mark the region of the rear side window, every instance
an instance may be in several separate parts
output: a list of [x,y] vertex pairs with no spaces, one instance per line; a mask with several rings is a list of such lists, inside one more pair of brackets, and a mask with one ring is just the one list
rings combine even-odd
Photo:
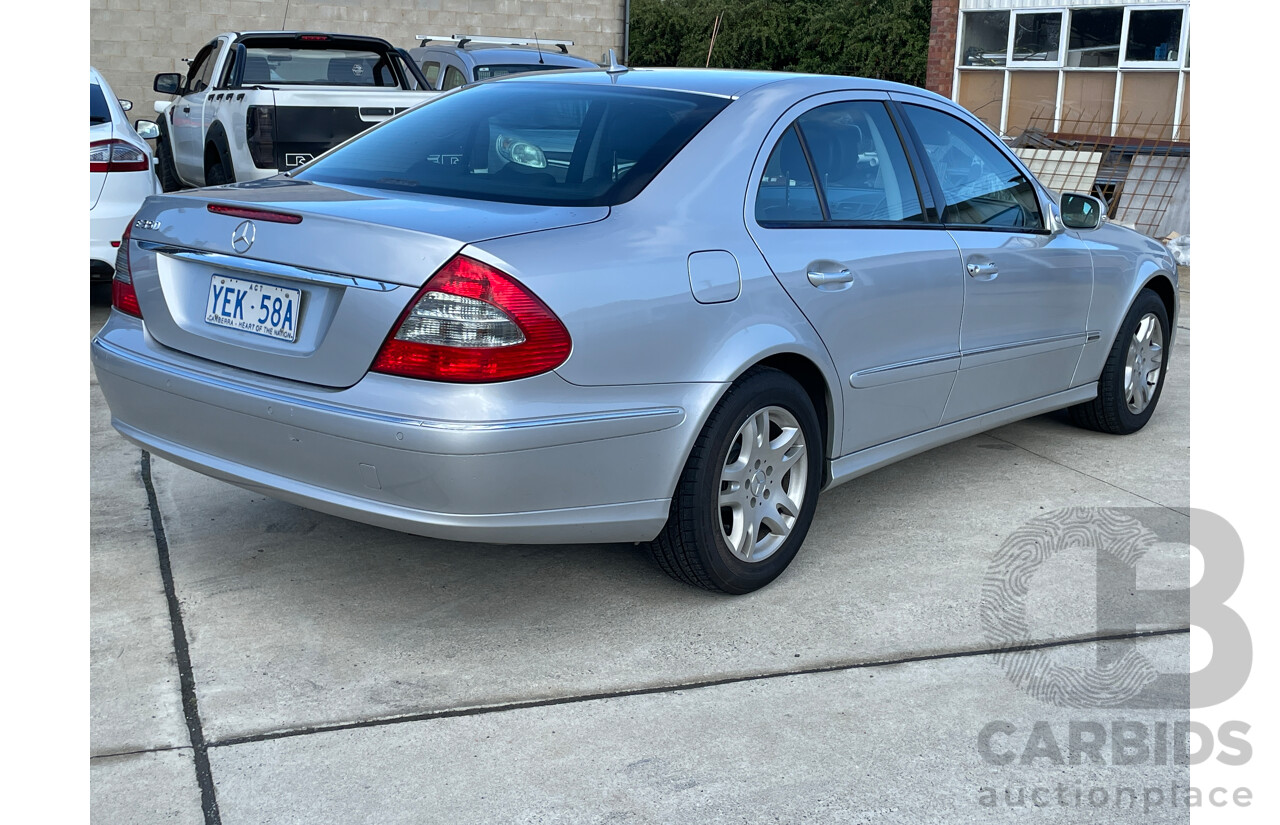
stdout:
[[780,139],[765,168],[757,194],[756,220],[765,226],[829,221],[831,225],[905,223],[923,222],[924,217],[914,177],[896,129],[883,103],[872,101],[852,101],[822,105],[800,116]]
[[444,80],[441,89],[447,91],[465,85],[466,81],[465,77],[460,70],[453,66],[448,66],[445,71]]
[[722,98],[676,92],[554,83],[522,84],[486,84],[436,99],[371,131],[298,172],[298,179],[419,193],[517,203],[572,206],[613,205],[632,199],[729,101]]
[[428,62],[422,63],[422,70],[425,77],[430,84],[430,88],[434,89],[438,87],[438,81],[441,67],[439,62]]

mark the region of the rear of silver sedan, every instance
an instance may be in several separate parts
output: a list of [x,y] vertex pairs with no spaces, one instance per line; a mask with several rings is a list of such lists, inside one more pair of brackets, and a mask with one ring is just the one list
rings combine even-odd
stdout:
[[[92,344],[93,361],[118,431],[148,450],[211,476],[313,509],[407,532],[446,538],[514,543],[650,540],[667,522],[673,488],[705,413],[725,388],[717,382],[626,383],[612,377],[575,385],[556,372],[575,346],[553,308],[543,303],[516,262],[487,253],[484,240],[561,232],[606,220],[621,185],[637,192],[726,101],[666,93],[625,99],[633,118],[672,109],[663,129],[629,129],[649,135],[620,164],[618,148],[591,161],[598,180],[583,172],[565,202],[538,202],[542,176],[571,174],[569,156],[530,150],[518,127],[488,124],[480,142],[459,133],[457,151],[423,152],[426,172],[459,188],[455,197],[397,178],[359,187],[351,177],[369,158],[334,165],[328,180],[280,179],[151,198],[136,216],[118,258],[112,317]],[[507,175],[481,175],[498,193],[469,192],[452,168],[471,150],[473,170],[507,166]],[[371,133],[395,142],[396,121]],[[566,96],[592,106],[592,92],[572,91]],[[544,128],[540,146],[558,146]],[[409,143],[421,138],[404,128]]]

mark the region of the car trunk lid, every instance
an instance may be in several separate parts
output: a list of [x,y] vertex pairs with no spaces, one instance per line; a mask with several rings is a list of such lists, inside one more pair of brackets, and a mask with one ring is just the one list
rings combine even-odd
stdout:
[[160,344],[200,357],[265,374],[331,387],[348,387],[361,379],[402,311],[422,284],[468,243],[601,220],[610,212],[607,207],[555,207],[474,201],[351,188],[282,179],[151,198],[139,214],[131,239],[131,268],[139,303],[150,333]]

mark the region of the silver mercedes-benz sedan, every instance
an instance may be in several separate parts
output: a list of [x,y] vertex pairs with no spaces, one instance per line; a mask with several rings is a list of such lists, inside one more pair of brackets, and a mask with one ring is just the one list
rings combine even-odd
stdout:
[[117,261],[111,318],[92,343],[93,362],[119,432],[149,451],[213,477],[327,513],[429,537],[504,543],[646,542],[661,569],[689,584],[732,593],[751,592],[780,575],[801,547],[821,490],[938,445],[1036,414],[1067,407],[1080,425],[1122,435],[1142,428],[1158,404],[1178,307],[1175,263],[1161,244],[1106,221],[1099,200],[1051,193],[980,122],[952,102],[917,88],[856,78],[730,71],[613,68],[506,78],[457,90],[374,128],[295,172],[264,181],[150,197],[134,220]]

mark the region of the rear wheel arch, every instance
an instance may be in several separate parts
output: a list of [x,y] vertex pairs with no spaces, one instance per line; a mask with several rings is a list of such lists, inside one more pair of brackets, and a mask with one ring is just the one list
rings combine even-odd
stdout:
[[772,355],[753,364],[743,370],[743,374],[757,367],[764,367],[776,369],[786,374],[798,382],[809,397],[817,414],[824,443],[823,448],[826,457],[831,457],[832,447],[835,442],[835,426],[836,414],[831,388],[826,377],[820,367],[805,355],[788,352]]
[[209,172],[217,166],[221,167],[222,173],[226,180],[217,182],[235,182],[235,176],[231,156],[229,143],[225,129],[220,122],[215,121],[207,133],[204,154],[204,168],[206,175],[205,185],[211,185],[215,183],[209,180]]

